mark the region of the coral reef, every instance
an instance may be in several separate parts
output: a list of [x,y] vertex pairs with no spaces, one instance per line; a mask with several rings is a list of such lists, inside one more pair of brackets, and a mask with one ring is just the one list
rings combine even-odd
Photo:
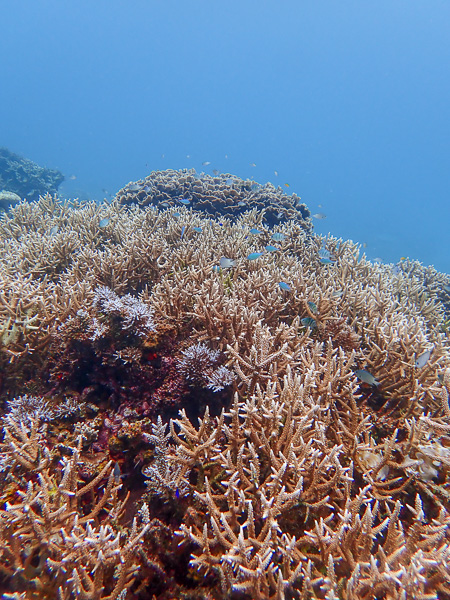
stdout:
[[269,225],[262,207],[221,219],[173,200],[187,192],[174,184],[173,194],[157,206],[114,201],[110,204],[63,202],[48,195],[33,203],[20,202],[0,218],[0,400],[2,404],[0,547],[0,588],[6,598],[172,599],[207,600],[242,599],[442,600],[450,597],[450,352],[448,318],[449,276],[407,259],[397,265],[371,264],[353,242],[312,234],[299,219]]
[[198,174],[194,169],[177,171],[171,169],[164,171],[154,171],[144,179],[129,183],[117,193],[116,198],[123,205],[137,204],[142,207],[152,205],[164,208],[187,205],[197,210],[216,217],[227,216],[234,219],[248,210],[255,209],[261,212],[261,221],[270,226],[296,220],[307,232],[312,230],[310,211],[296,194],[286,195],[280,187],[277,188],[270,183],[261,185],[251,180],[243,180],[226,172],[212,176],[204,173]]
[[21,200],[20,196],[12,192],[7,191],[3,190],[4,191],[0,191],[0,208],[4,210],[6,210],[11,206],[13,206],[20,202]]
[[0,148],[0,190],[4,190],[0,195],[0,207],[7,208],[4,201],[8,201],[8,205],[17,203],[17,198],[9,197],[5,197],[5,192],[25,198],[29,201],[34,201],[38,200],[40,195],[44,195],[47,193],[53,194],[57,192],[59,186],[64,180],[63,174],[57,170],[41,167],[32,161],[14,153],[5,148]]
[[[0,537],[2,541],[2,559],[0,573],[14,581],[14,591],[35,589],[43,594],[39,597],[67,599],[77,597],[114,600],[125,597],[125,592],[133,583],[138,567],[135,561],[136,549],[150,526],[145,512],[140,526],[135,518],[128,536],[120,531],[119,523],[127,498],[119,501],[120,479],[116,475],[111,461],[107,462],[96,475],[83,485],[79,485],[81,437],[76,447],[64,446],[64,454],[48,447],[38,416],[34,415],[28,418],[27,425],[15,415],[7,414],[3,421],[4,440],[2,444],[2,454],[10,458],[7,472],[16,474],[14,489],[16,498],[6,502],[0,513]],[[106,485],[100,494],[100,484],[105,481]],[[110,580],[114,582],[108,590]]]

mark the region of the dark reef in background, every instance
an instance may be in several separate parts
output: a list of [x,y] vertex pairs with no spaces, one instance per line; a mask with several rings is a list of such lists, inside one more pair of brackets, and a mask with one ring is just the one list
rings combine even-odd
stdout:
[[44,195],[47,193],[53,194],[57,193],[58,187],[64,180],[64,175],[58,170],[41,167],[32,161],[22,157],[12,152],[5,148],[0,148],[0,190],[12,192],[30,201],[37,201],[40,195]]

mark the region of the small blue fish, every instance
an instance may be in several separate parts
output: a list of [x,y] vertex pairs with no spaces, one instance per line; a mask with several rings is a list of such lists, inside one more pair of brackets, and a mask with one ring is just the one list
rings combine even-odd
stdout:
[[253,229],[250,229],[250,233],[256,235],[263,233],[259,230],[255,228],[251,228]]
[[356,370],[354,373],[359,380],[369,385],[373,386],[377,386],[380,384],[379,383],[376,379],[371,373],[366,370]]
[[176,211],[176,212],[173,213],[173,216],[178,217],[182,216],[181,215],[180,213]]
[[56,234],[58,231],[58,226],[55,226],[51,228],[49,232],[50,235],[56,235]]
[[137,184],[131,184],[126,187],[127,191],[134,191],[132,192],[139,191],[141,188],[141,186]]
[[432,353],[433,349],[429,349],[417,357],[416,361],[415,362],[415,367],[418,368],[423,368],[427,363]]
[[317,213],[312,215],[312,217],[316,219],[321,220],[326,218],[326,215],[323,213]]
[[271,238],[275,241],[282,241],[286,238],[285,234],[284,234],[280,232],[275,232],[277,233],[272,234]]
[[256,183],[251,185],[251,191],[258,191],[261,187],[260,185]]
[[242,207],[246,206],[246,202],[242,201],[239,201],[237,205],[240,207]]
[[255,260],[262,256],[263,253],[261,252],[256,252],[249,254],[247,257],[248,260]]
[[333,264],[336,262],[329,258],[321,258],[320,261],[321,264],[330,265],[328,264]]
[[181,234],[181,238],[182,240],[186,229],[186,226],[183,225],[182,227]]
[[202,232],[202,228],[200,227],[193,227],[193,231],[198,232],[196,233],[200,233]]
[[267,245],[265,248],[266,251],[269,252],[274,252],[279,250],[279,249],[271,245]]
[[281,289],[285,291],[291,291],[292,289],[289,285],[289,284],[283,281],[282,281],[278,284]]
[[315,303],[314,302],[308,301],[308,303],[307,303],[309,308],[313,314],[317,314],[318,310],[318,309]]
[[120,484],[121,476],[121,472],[119,464],[116,462],[114,466],[113,472],[114,480],[116,484]]
[[188,199],[186,199],[182,198],[184,199],[179,199],[179,202],[187,206],[190,205],[190,200]]
[[207,166],[211,164],[211,161],[206,161],[202,162],[202,164],[203,166]]
[[305,327],[307,327],[313,329],[317,326],[316,323],[316,322],[313,318],[309,317],[306,317],[301,319],[301,324]]
[[318,252],[319,258],[330,258],[331,256],[331,255],[330,251],[325,248],[320,248]]
[[110,218],[104,218],[99,221],[99,227],[101,228],[105,228],[110,222]]

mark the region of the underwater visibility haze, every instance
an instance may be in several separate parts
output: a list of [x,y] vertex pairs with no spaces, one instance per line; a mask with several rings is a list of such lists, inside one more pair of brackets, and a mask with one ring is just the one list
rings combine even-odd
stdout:
[[450,268],[448,236],[450,179],[448,164],[450,153],[450,81],[448,77],[450,8],[446,1],[320,2],[245,2],[157,1],[37,2],[20,0],[2,5],[1,67],[0,144],[43,165],[61,170],[68,178],[60,190],[67,196],[102,199],[116,193],[125,183],[146,176],[151,170],[189,168],[212,173],[213,169],[289,188],[300,196],[313,213],[327,214],[325,220],[315,222],[317,231],[367,244],[367,256],[395,263],[404,255],[448,272]]
[[252,1],[17,1],[2,5],[0,120],[0,594],[2,600],[368,600],[448,600],[450,596],[450,330],[449,161],[450,154],[449,3],[441,1]]

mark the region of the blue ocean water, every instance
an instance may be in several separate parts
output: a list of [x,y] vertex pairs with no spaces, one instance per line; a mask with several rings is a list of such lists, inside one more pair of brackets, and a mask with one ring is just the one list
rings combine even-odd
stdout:
[[157,169],[176,168],[217,169],[262,182],[270,181],[300,195],[313,213],[323,212],[328,218],[314,222],[316,230],[364,243],[367,256],[394,263],[405,255],[450,273],[450,246],[448,239],[450,216],[450,80],[448,76],[450,5],[446,0],[379,0],[375,1],[327,0],[230,0],[226,2],[198,0],[98,0],[93,1],[16,0],[2,3],[0,47],[0,144],[45,166],[58,168],[69,178],[60,188],[63,195],[104,199],[128,182]]

